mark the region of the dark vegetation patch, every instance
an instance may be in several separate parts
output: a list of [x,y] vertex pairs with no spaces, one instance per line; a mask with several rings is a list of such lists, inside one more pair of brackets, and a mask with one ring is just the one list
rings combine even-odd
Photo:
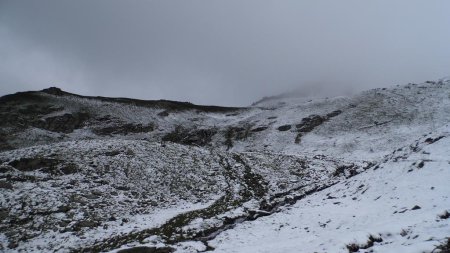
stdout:
[[[140,124],[128,123],[110,115],[103,115],[105,116],[98,117],[92,120],[90,124],[94,126],[92,130],[95,134],[100,136],[121,135],[127,135],[133,133],[145,133],[153,131],[155,129],[155,125],[153,123],[145,124]],[[99,125],[102,127],[95,127]]]
[[133,133],[145,133],[150,132],[154,130],[154,124],[149,124],[145,125],[141,124],[123,123],[118,123],[113,125],[101,128],[94,128],[93,131],[96,134],[101,136],[116,135],[127,135]]
[[315,127],[319,126],[333,117],[337,116],[343,112],[340,110],[336,110],[334,111],[329,113],[324,116],[316,115],[311,115],[302,119],[300,123],[296,125],[296,128],[298,133],[295,139],[295,143],[300,143],[301,139],[301,137],[305,134],[311,132]]
[[80,231],[84,228],[94,228],[99,226],[101,222],[89,219],[84,219],[86,220],[81,220],[76,222],[71,228],[71,230],[76,231]]
[[62,173],[66,175],[70,174],[74,174],[74,173],[78,172],[78,166],[72,163],[66,163],[68,164],[63,164],[63,165],[59,167],[59,169]]
[[233,126],[226,129],[224,134],[225,140],[224,144],[227,146],[227,150],[234,146],[233,142],[236,141],[245,140],[254,132],[262,131],[265,129],[260,128],[256,128],[257,131],[250,130],[252,129],[252,124],[245,124],[241,127],[237,127]]
[[113,151],[109,151],[104,154],[107,156],[115,156],[120,154],[121,152],[118,150],[111,150]]
[[446,219],[450,218],[450,213],[446,210],[447,211],[443,211],[445,212],[437,216],[441,219]]
[[0,132],[0,152],[13,149],[13,145],[12,147],[8,142],[6,137],[5,134],[4,134]]
[[432,252],[433,253],[450,253],[450,236],[449,238],[445,238],[447,239],[440,245],[435,248]]
[[163,136],[162,141],[168,141],[181,144],[188,145],[204,146],[211,142],[212,138],[217,132],[216,128],[208,129],[188,130],[178,124],[173,131]]
[[11,190],[13,189],[13,185],[11,183],[4,180],[0,180],[0,189],[7,189]]
[[244,171],[244,182],[246,187],[244,192],[243,192],[241,196],[242,196],[246,199],[251,199],[251,197],[256,197],[254,198],[259,199],[263,197],[267,192],[267,183],[261,175],[254,173],[252,169],[243,159],[240,155],[236,154],[233,157],[237,162],[243,165],[244,165],[245,170]]
[[367,249],[373,247],[375,243],[378,243],[383,242],[382,238],[371,235],[369,235],[368,240],[365,244],[361,244],[353,243],[346,245],[346,249],[347,248],[349,253],[356,252],[357,252],[361,249]]
[[33,126],[39,128],[54,132],[67,133],[71,133],[76,129],[83,128],[84,124],[90,117],[89,113],[83,112],[80,112],[71,114],[67,113],[60,116],[49,117],[44,119],[39,120],[32,123]]
[[290,125],[283,125],[281,126],[280,126],[277,128],[279,132],[280,131],[287,131],[291,129],[293,127]]
[[231,130],[233,132],[233,136],[235,140],[246,140],[251,134],[251,124],[246,124],[242,127],[232,127]]
[[233,147],[233,144],[234,132],[233,128],[229,127],[231,128],[228,128],[225,132],[225,140],[224,144],[227,146],[227,150],[228,150]]
[[301,123],[296,125],[297,130],[300,132],[309,132],[313,130],[316,127],[320,125],[325,121],[327,120],[327,116],[323,117],[318,115],[311,115],[307,117],[302,119]]
[[38,170],[42,172],[47,173],[59,175],[64,174],[72,174],[77,172],[78,168],[75,164],[71,163],[66,163],[61,160],[51,158],[37,157],[32,158],[23,158],[9,162],[9,165],[20,171],[25,172],[36,171]]
[[261,127],[257,127],[251,130],[251,132],[260,132],[265,130],[269,127],[265,126],[259,126]]
[[[154,130],[155,126],[152,124],[138,124],[127,122],[109,122],[107,117],[98,119],[95,118],[95,108],[74,101],[79,110],[55,116],[48,114],[64,110],[62,98],[77,98],[95,101],[101,101],[157,109],[162,109],[158,116],[165,117],[173,112],[190,110],[196,112],[206,112],[219,113],[238,114],[247,108],[196,105],[188,102],[181,102],[165,100],[143,100],[124,98],[112,98],[102,97],[82,96],[66,92],[56,87],[53,87],[40,91],[21,92],[0,97],[0,151],[15,149],[15,140],[22,138],[18,133],[22,132],[29,127],[34,127],[60,133],[70,133],[77,129],[90,126],[95,134],[105,136],[117,134],[122,135],[126,135],[132,133],[146,133]],[[47,142],[60,141],[54,136],[48,136],[44,134],[36,137],[38,141]],[[195,145],[204,145],[205,141],[199,140],[186,140]],[[211,131],[207,130],[192,134],[199,135],[211,133]],[[109,124],[99,124],[105,122]]]
[[431,138],[431,137],[426,139],[425,142],[425,143],[430,144],[431,144],[438,141],[446,136],[440,136],[436,138]]
[[335,110],[335,111],[328,113],[326,116],[329,118],[337,116],[343,112],[340,110]]
[[336,177],[340,176],[344,176],[347,178],[349,178],[358,174],[357,169],[360,168],[356,165],[352,164],[350,165],[342,165],[336,168],[337,169],[333,172],[333,176]]
[[36,92],[22,92],[0,97],[0,126],[7,127],[13,127],[23,129],[29,126],[34,122],[40,120],[41,117],[53,112],[59,111],[63,109],[63,108],[50,104],[48,100]]
[[163,111],[157,114],[158,116],[165,117],[169,116],[169,112],[166,110]]
[[11,94],[0,97],[0,105],[4,105],[7,103],[19,103],[24,101],[25,100],[31,102],[41,102],[45,100],[46,99],[41,96],[39,96],[37,92],[33,91],[29,91],[25,92],[20,92],[13,94]]
[[353,252],[358,252],[360,248],[358,244],[354,243],[352,243],[347,245],[346,246],[346,247],[350,253]]
[[8,217],[9,211],[5,208],[0,208],[0,220],[3,220]]
[[51,169],[56,168],[56,167],[61,161],[55,159],[47,158],[36,157],[34,158],[22,158],[18,160],[15,160],[9,163],[9,165],[17,169],[17,170],[25,172],[30,171],[34,171],[39,170],[44,168]]

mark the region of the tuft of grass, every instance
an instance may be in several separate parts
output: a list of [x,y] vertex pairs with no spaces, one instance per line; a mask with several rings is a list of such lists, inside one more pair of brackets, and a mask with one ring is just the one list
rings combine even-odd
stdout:
[[349,253],[356,252],[357,252],[361,249],[366,249],[370,248],[374,246],[375,242],[381,242],[384,240],[379,236],[369,235],[368,240],[366,243],[361,245],[356,243],[353,243],[346,245],[346,249],[347,248]]
[[450,237],[445,240],[447,241],[445,241],[440,245],[435,248],[432,252],[433,253],[450,253]]
[[442,214],[437,216],[441,219],[446,219],[450,218],[450,214],[446,209],[445,212]]
[[346,245],[346,249],[347,248],[349,253],[356,252],[358,252],[360,248],[358,244],[354,243],[353,243]]

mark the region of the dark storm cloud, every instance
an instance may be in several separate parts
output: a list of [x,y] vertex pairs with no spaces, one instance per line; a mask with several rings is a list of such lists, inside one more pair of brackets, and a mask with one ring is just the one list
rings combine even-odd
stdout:
[[205,104],[246,105],[264,96],[301,88],[323,96],[338,95],[368,88],[438,78],[450,74],[450,1],[444,1],[269,1],[256,0],[224,1],[207,0],[177,1],[173,0],[145,1],[122,1],[108,0],[86,1],[42,0],[38,1],[2,0],[0,4],[0,93],[4,94],[22,90],[39,89],[55,85],[72,92],[92,95],[123,96],[147,99],[173,99]]

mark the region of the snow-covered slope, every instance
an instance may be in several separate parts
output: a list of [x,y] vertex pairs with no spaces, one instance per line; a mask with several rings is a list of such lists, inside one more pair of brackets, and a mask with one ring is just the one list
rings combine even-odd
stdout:
[[93,140],[64,142],[8,151],[0,154],[2,176],[7,180],[1,180],[3,189],[0,200],[4,209],[0,230],[7,232],[8,247],[33,250],[80,250],[90,244],[103,250],[121,246],[120,242],[103,242],[112,237],[117,240],[134,241],[126,238],[129,233],[140,233],[148,228],[159,227],[155,234],[173,237],[193,238],[202,231],[177,231],[165,227],[170,219],[195,208],[200,211],[179,222],[178,226],[186,225],[195,218],[209,219],[211,228],[223,226],[225,217],[232,220],[232,215],[222,215],[227,212],[244,217],[254,215],[246,210],[239,210],[245,202],[249,208],[259,209],[263,202],[268,206],[279,201],[281,197],[297,195],[291,189],[322,187],[337,182],[343,176],[334,172],[341,167],[350,167],[355,170],[362,170],[369,164],[363,163],[353,163],[321,157],[313,158],[272,154],[232,153],[168,143],[164,144],[133,140]]
[[410,252],[429,252],[439,245],[445,242],[450,233],[450,220],[448,216],[450,209],[450,129],[448,125],[438,132],[422,138],[415,144],[394,153],[386,161],[367,171],[307,197],[273,215],[261,218],[253,222],[245,222],[219,235],[209,244],[219,252],[381,252],[385,253]]
[[[368,159],[378,159],[390,152],[391,150],[405,145],[418,136],[436,129],[446,123],[450,117],[450,88],[447,81],[444,79],[440,81],[421,84],[412,84],[385,89],[378,89],[370,90],[349,98],[342,97],[326,99],[309,99],[311,100],[289,98],[285,100],[280,98],[255,105],[263,108],[260,112],[241,121],[257,126],[268,126],[273,131],[262,131],[249,138],[250,145],[243,141],[237,144],[235,150],[268,150],[286,153],[305,153],[322,154],[357,159],[364,157]],[[310,132],[303,134],[297,144],[295,140],[300,130],[295,126],[301,124],[303,119],[312,115],[324,116],[337,110],[342,112],[313,128]],[[292,127],[286,131],[276,131],[277,127],[287,125]]]
[[222,252],[349,252],[414,252],[430,252],[450,234],[449,221],[445,212],[450,211],[449,165],[450,79],[443,79],[439,81],[370,90],[351,97],[323,98],[297,98],[293,96],[279,96],[263,100],[247,108],[203,106],[171,101],[147,101],[117,98],[86,97],[64,92],[56,88],[10,95],[0,98],[0,251],[15,252],[98,252],[102,251],[141,252],[196,252],[207,250]]

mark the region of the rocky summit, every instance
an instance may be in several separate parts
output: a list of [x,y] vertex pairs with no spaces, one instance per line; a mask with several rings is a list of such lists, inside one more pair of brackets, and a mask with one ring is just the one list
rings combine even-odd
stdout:
[[38,91],[22,92],[0,97],[0,252],[9,252],[223,252],[450,252],[450,78],[370,90],[349,97],[307,98],[290,94],[265,98],[248,107],[219,107],[164,100],[151,101],[122,98],[83,96],[66,92],[54,87]]

